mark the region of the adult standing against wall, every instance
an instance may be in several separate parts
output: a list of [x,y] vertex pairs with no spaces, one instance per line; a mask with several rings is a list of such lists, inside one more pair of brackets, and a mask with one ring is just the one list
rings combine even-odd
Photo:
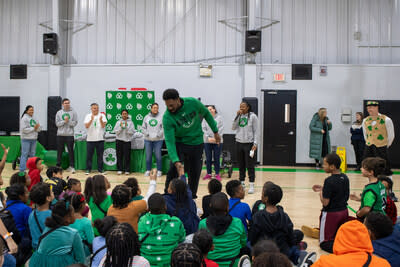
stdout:
[[235,118],[232,125],[232,130],[236,131],[235,137],[236,143],[237,154],[237,158],[239,166],[239,178],[244,188],[245,184],[246,168],[247,168],[249,179],[249,189],[248,193],[253,195],[254,191],[255,171],[255,161],[257,157],[256,152],[258,144],[257,140],[259,133],[258,118],[256,114],[251,111],[251,106],[248,102],[244,101],[240,103],[240,109],[238,110]]
[[36,145],[38,134],[41,130],[41,126],[36,118],[33,117],[34,111],[34,107],[28,104],[25,109],[21,118],[20,123],[21,150],[20,167],[20,171],[26,171],[26,163],[27,159],[34,156],[36,151]]
[[[201,171],[202,163],[201,159],[203,150],[203,133],[201,125],[202,118],[205,119],[213,131],[216,144],[220,144],[220,136],[218,132],[217,124],[208,109],[198,100],[192,97],[180,98],[178,91],[175,89],[168,89],[164,91],[163,96],[167,109],[163,117],[163,124],[166,144],[171,162],[170,170],[168,172],[164,191],[168,192],[169,184],[171,180],[180,176],[187,172],[189,182],[189,186],[192,192],[193,199],[197,198],[197,192]],[[184,164],[184,170],[182,167],[182,160]]]
[[57,166],[60,167],[61,165],[62,154],[65,148],[65,143],[67,146],[69,157],[69,168],[66,170],[72,173],[75,173],[74,162],[74,127],[77,125],[78,121],[77,113],[72,109],[70,105],[70,101],[67,97],[62,100],[62,108],[56,114],[55,122],[58,129],[57,132]]
[[332,129],[332,123],[327,116],[327,108],[320,108],[318,112],[314,114],[312,119],[309,125],[310,133],[310,144],[309,157],[315,159],[316,164],[316,168],[319,169],[321,165],[322,161],[325,156],[331,152],[331,147],[329,131]]
[[157,177],[160,177],[162,174],[162,148],[164,141],[164,134],[163,127],[162,116],[159,112],[159,107],[158,103],[153,103],[151,106],[151,112],[144,118],[142,126],[142,132],[144,136],[145,140],[146,160],[146,169],[145,176],[149,176],[152,168],[152,162],[153,152],[156,158],[157,172]]
[[96,149],[97,159],[98,173],[104,174],[103,164],[104,142],[104,136],[105,128],[107,121],[106,117],[103,113],[99,113],[99,107],[97,103],[91,103],[91,113],[87,114],[84,120],[84,123],[87,130],[87,146],[86,175],[88,175],[92,168],[92,159],[95,148]]
[[351,135],[351,143],[353,146],[356,158],[357,168],[356,166],[356,171],[360,171],[361,167],[361,163],[363,158],[365,143],[365,142],[362,125],[363,121],[363,113],[361,112],[357,112],[356,115],[356,120],[352,125],[350,129]]
[[371,157],[379,157],[386,160],[386,167],[385,174],[391,177],[392,173],[388,156],[388,149],[393,142],[395,137],[394,126],[392,120],[387,116],[379,113],[379,101],[367,101],[367,109],[369,116],[364,119],[362,124],[364,137],[365,138],[366,146],[364,152],[364,158]]
[[129,117],[128,111],[124,109],[121,113],[122,118],[117,122],[114,128],[114,131],[116,135],[116,143],[117,165],[117,175],[121,175],[124,170],[126,175],[130,174],[130,168],[131,146],[131,142],[132,138],[135,133],[135,127],[133,121]]
[[215,178],[221,182],[221,178],[219,174],[220,168],[220,157],[222,148],[223,138],[222,140],[223,128],[223,121],[222,117],[218,114],[216,109],[214,105],[208,105],[207,107],[217,124],[218,130],[219,135],[220,133],[221,139],[220,144],[217,144],[215,139],[214,134],[211,128],[205,120],[202,121],[202,127],[204,134],[204,148],[206,156],[206,163],[207,173],[203,180],[211,179],[212,167],[213,162],[214,164]]

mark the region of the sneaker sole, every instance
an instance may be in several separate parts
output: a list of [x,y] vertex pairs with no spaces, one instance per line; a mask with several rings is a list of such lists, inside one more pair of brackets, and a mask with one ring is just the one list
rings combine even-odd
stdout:
[[318,230],[314,228],[312,228],[308,226],[302,226],[302,228],[301,229],[305,236],[310,237],[315,239],[319,239],[319,230]]

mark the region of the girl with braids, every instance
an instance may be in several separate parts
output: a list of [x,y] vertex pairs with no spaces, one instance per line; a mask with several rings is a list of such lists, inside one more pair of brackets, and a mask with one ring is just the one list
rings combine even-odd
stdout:
[[141,200],[145,197],[141,196],[141,190],[138,183],[137,179],[133,177],[129,178],[128,179],[122,183],[130,188],[131,188],[132,197],[131,201]]
[[28,158],[34,157],[36,150],[36,145],[38,134],[41,130],[41,126],[36,118],[33,117],[34,111],[33,105],[27,105],[20,121],[20,126],[21,148],[20,171],[26,171],[26,163]]
[[108,209],[107,216],[114,216],[118,222],[123,223],[129,223],[137,233],[138,229],[138,223],[139,215],[147,211],[147,201],[150,196],[156,191],[156,186],[157,172],[154,168],[150,174],[150,182],[148,191],[144,200],[131,201],[132,197],[131,188],[125,185],[117,185],[113,190],[111,196],[113,201],[113,205]]
[[182,243],[172,252],[171,261],[171,267],[179,267],[183,266],[188,267],[203,267],[203,258],[202,253],[199,248],[195,245],[190,243]]
[[[67,180],[66,191],[62,192],[59,197],[60,201],[62,199],[66,199],[67,197],[72,195],[75,193],[80,193],[82,192],[81,183],[78,179],[72,178],[67,177]],[[88,217],[89,209],[89,208],[86,204],[85,207],[81,214],[85,217]]]
[[29,187],[31,184],[31,180],[28,174],[29,173],[23,172],[15,172],[11,177],[9,182],[10,184],[10,186],[14,184],[21,184],[27,187]]
[[51,217],[48,217],[45,222],[46,226],[39,240],[37,249],[31,258],[29,264],[30,267],[65,267],[77,263],[85,263],[85,254],[81,238],[77,230],[76,230],[68,226],[75,221],[73,206],[67,201],[61,200],[54,205]]
[[94,238],[94,234],[91,222],[87,217],[83,217],[81,213],[86,208],[86,202],[83,194],[79,193],[75,193],[70,197],[71,204],[74,209],[74,214],[75,222],[69,227],[76,229],[80,235],[84,246],[85,254],[88,257],[91,253],[93,240]]
[[[101,219],[105,217],[109,208],[112,204],[112,200],[111,196],[107,194],[107,190],[110,188],[110,184],[106,177],[102,175],[96,175],[92,177],[88,177],[86,181],[85,186],[84,194],[89,206],[91,213],[93,223],[97,219]],[[100,236],[96,228],[94,228],[95,236]]]
[[197,209],[196,204],[192,198],[192,193],[189,187],[186,182],[186,175],[181,175],[180,179],[176,178],[171,181],[168,188],[168,193],[164,194],[164,198],[167,205],[166,213],[172,216],[178,217],[182,222],[185,228],[187,236],[197,231],[198,225],[200,220],[197,214]]
[[106,243],[106,239],[105,238],[107,234],[112,228],[114,226],[118,223],[115,217],[111,216],[107,216],[102,219],[98,219],[94,221],[94,225],[98,230],[100,234],[101,235],[93,239],[93,254],[91,260],[91,267],[98,267],[100,264],[100,262],[106,253],[107,251]]
[[140,256],[140,243],[138,239],[138,236],[134,230],[129,224],[125,223],[120,223],[115,226],[107,233],[106,240],[107,252],[105,256],[98,266],[111,267],[150,267],[149,262],[145,258]]
[[247,102],[243,101],[240,105],[240,109],[238,110],[232,126],[232,130],[236,131],[235,138],[236,142],[237,156],[239,167],[239,178],[242,183],[243,187],[245,187],[245,183],[246,169],[247,167],[250,184],[248,193],[253,195],[254,191],[255,171],[255,162],[257,157],[255,153],[257,149],[258,144],[257,140],[259,136],[259,132],[258,119],[256,114],[252,112],[251,105]]

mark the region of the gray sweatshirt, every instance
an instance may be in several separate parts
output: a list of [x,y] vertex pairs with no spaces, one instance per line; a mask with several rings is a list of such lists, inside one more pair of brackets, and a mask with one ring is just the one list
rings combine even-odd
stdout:
[[23,139],[33,140],[37,140],[38,134],[41,130],[41,126],[39,127],[35,130],[34,127],[37,123],[39,123],[37,119],[28,115],[29,114],[24,114],[20,121],[20,138]]
[[145,140],[152,141],[159,141],[164,139],[164,135],[162,121],[162,114],[158,113],[157,115],[153,115],[152,113],[148,113],[150,114],[146,115],[143,121],[142,128],[142,132],[144,136]]
[[[74,127],[78,124],[78,119],[77,114],[71,107],[69,111],[65,111],[64,109],[59,110],[56,114],[55,121],[56,125],[58,128],[57,132],[57,136],[74,136]],[[69,118],[68,122],[66,123],[64,119],[67,115]]]
[[259,136],[258,117],[252,112],[250,112],[250,114],[241,115],[236,117],[234,121],[231,129],[236,131],[236,135],[235,136],[236,142],[243,143],[252,143],[256,145],[258,144],[257,140]]
[[[127,119],[126,121],[122,119],[120,119],[116,124],[114,128],[114,131],[116,135],[116,139],[122,141],[127,142],[131,142],[132,138],[136,131],[135,128],[134,124],[131,119]],[[121,123],[123,124],[121,127]]]
[[[208,139],[209,138],[214,138],[214,134],[207,122],[204,119],[202,122],[202,129],[204,133],[204,143],[210,143]],[[223,124],[223,120],[221,116],[217,114],[216,114],[214,118],[215,122],[216,121],[218,129],[218,132],[221,138],[221,143],[223,143],[223,138],[222,140],[223,135],[223,131],[224,127]]]

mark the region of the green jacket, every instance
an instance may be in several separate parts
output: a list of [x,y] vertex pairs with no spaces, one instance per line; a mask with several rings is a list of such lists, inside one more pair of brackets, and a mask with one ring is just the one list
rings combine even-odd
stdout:
[[331,153],[331,147],[329,131],[332,129],[332,123],[328,124],[327,121],[329,120],[327,116],[324,122],[322,122],[319,117],[318,114],[319,113],[315,113],[309,125],[310,133],[310,142],[309,157],[312,158],[322,161],[321,153],[322,155],[323,135],[321,131],[322,129],[323,131],[323,123],[325,123],[328,130],[326,133],[327,142],[328,148],[328,153]]
[[[247,237],[246,232],[244,228],[243,224],[239,218],[232,217],[232,222],[226,230],[222,235],[214,236],[213,237],[214,250],[209,252],[207,258],[214,261],[218,263],[220,267],[230,267],[230,261],[219,261],[216,259],[228,259],[233,258],[239,255],[241,248],[246,247]],[[199,224],[199,229],[207,229],[207,217],[206,219],[201,220]],[[237,266],[237,258],[234,265]]]
[[170,157],[173,163],[180,161],[176,149],[176,142],[182,143],[188,145],[198,145],[203,143],[202,119],[205,119],[214,133],[218,132],[217,124],[208,109],[198,100],[189,96],[188,98],[181,98],[182,104],[181,108],[174,113],[172,113],[168,110],[166,110],[163,116],[163,123],[166,146]]
[[180,243],[185,240],[186,234],[184,227],[179,218],[165,214],[158,214],[158,215],[147,213],[140,218],[138,225],[138,232],[139,240],[141,243],[141,256],[145,257],[150,262],[151,266],[164,267],[170,266],[171,255],[173,251],[178,245]]

